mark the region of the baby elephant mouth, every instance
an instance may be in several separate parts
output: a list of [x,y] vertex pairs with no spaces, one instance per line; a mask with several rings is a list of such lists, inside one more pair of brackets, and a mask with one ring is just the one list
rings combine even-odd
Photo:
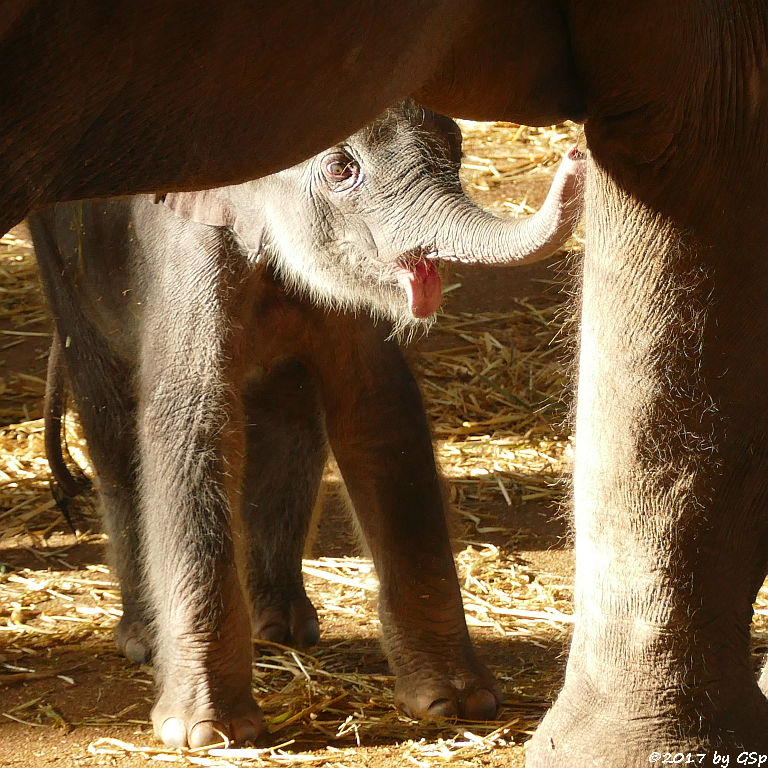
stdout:
[[406,254],[398,260],[395,274],[399,283],[407,294],[410,312],[415,318],[427,318],[436,312],[440,304],[442,296],[442,286],[436,263],[437,253],[420,249]]

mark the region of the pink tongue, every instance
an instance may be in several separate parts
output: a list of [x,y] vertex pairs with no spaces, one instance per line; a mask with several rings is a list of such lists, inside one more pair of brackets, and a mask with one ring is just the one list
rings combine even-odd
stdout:
[[442,295],[441,286],[441,281],[434,262],[427,260],[422,260],[402,270],[399,276],[399,280],[407,292],[410,311],[416,318],[425,318],[435,313],[440,304]]

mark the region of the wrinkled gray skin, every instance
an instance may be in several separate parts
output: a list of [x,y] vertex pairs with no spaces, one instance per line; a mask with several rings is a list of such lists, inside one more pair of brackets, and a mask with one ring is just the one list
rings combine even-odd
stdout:
[[575,625],[564,688],[527,748],[528,768],[632,767],[648,765],[651,751],[704,765],[736,765],[768,754],[768,674],[757,680],[750,655],[751,606],[768,570],[768,271],[765,264],[768,239],[768,4],[763,0],[677,3],[657,0],[567,1],[574,53],[588,96],[587,138],[591,153],[586,186],[586,246],[583,278],[574,483],[576,540]]
[[[336,456],[380,576],[383,636],[402,709],[416,716],[493,717],[498,699],[496,684],[471,649],[450,549],[431,445],[418,390],[390,334],[390,327],[340,310],[364,309],[384,315],[401,328],[425,323],[439,303],[439,279],[429,256],[527,260],[552,251],[570,234],[578,211],[582,159],[576,154],[565,160],[542,211],[528,218],[503,222],[478,210],[461,194],[458,179],[461,135],[453,122],[407,102],[390,109],[375,124],[295,168],[237,187],[163,196],[163,206],[146,197],[58,205],[30,218],[43,282],[53,310],[71,382],[98,477],[98,490],[116,556],[125,613],[117,632],[118,647],[137,661],[153,655],[159,692],[152,716],[156,733],[166,744],[194,746],[219,741],[222,733],[237,742],[252,738],[260,731],[261,714],[251,695],[251,626],[259,637],[305,644],[317,641],[317,617],[303,590],[300,560],[304,535],[329,444]],[[276,271],[315,301],[288,296],[272,279]],[[244,600],[234,563],[241,560],[249,598]]]
[[401,326],[432,315],[440,302],[440,283],[432,262],[437,259],[489,264],[529,263],[549,256],[567,241],[581,212],[581,186],[585,160],[575,148],[562,162],[545,203],[536,215],[517,219],[500,219],[472,204],[462,191],[458,175],[462,138],[456,123],[407,100],[384,113],[377,121],[335,146],[287,170],[253,182],[198,192],[170,193],[161,197],[165,204],[190,221],[232,228],[242,246],[252,254],[280,253],[275,264],[285,282],[308,291],[316,301],[342,308],[364,308]]

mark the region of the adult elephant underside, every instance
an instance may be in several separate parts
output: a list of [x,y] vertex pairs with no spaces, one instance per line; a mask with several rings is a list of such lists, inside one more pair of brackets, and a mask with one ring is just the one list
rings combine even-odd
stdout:
[[455,0],[342,3],[337,0],[256,3],[244,0],[213,3],[163,0],[150,4],[88,0],[4,0],[0,17],[0,177],[0,230],[5,231],[33,207],[62,200],[164,190],[199,189],[240,182],[286,168],[349,136],[395,102],[420,91],[436,111],[545,124],[582,114],[563,19],[553,3],[522,0],[495,2]]
[[575,467],[576,625],[564,689],[527,751],[529,766],[646,765],[651,753],[701,753],[706,765],[718,754],[768,753],[768,704],[750,667],[749,632],[753,598],[766,573],[768,549],[768,388],[768,273],[763,264],[768,236],[768,2],[762,0],[588,0],[485,2],[300,2],[255,9],[250,3],[155,3],[151,9],[131,3],[5,2],[0,23],[0,209],[8,226],[38,204],[75,197],[205,186],[234,182],[288,165],[349,134],[398,98],[410,94],[437,111],[472,118],[544,122],[586,115],[590,150]]

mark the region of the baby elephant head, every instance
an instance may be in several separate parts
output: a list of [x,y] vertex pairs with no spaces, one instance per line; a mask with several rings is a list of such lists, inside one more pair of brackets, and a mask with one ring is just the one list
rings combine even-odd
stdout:
[[179,214],[207,224],[230,227],[253,259],[269,260],[288,284],[308,293],[314,300],[342,309],[363,309],[391,320],[400,328],[432,318],[441,301],[441,281],[436,267],[439,259],[491,264],[519,264],[545,258],[566,243],[580,215],[584,157],[574,149],[560,166],[545,204],[537,214],[518,219],[502,219],[480,209],[463,194],[460,183],[461,133],[454,121],[406,100],[387,110],[373,122],[344,141],[287,170],[243,184],[200,192],[167,194],[163,200]]

